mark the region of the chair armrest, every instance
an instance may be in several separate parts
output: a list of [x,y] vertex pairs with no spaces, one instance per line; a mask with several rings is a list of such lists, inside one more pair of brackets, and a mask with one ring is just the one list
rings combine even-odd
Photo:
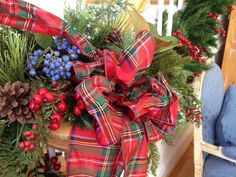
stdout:
[[227,147],[222,147],[222,154],[227,157],[232,159],[236,160],[236,147],[235,146],[229,147],[231,146]]
[[[231,157],[228,157],[229,153],[229,149],[230,150],[228,146],[228,148],[224,147],[224,148],[220,146],[216,146],[209,143],[203,141],[201,144],[202,144],[202,149],[203,151],[218,157],[234,163],[236,164],[236,159]],[[236,150],[236,147],[234,147],[234,150]],[[225,155],[225,153],[226,151],[227,152],[226,154],[228,155]],[[235,154],[236,156],[236,151]]]

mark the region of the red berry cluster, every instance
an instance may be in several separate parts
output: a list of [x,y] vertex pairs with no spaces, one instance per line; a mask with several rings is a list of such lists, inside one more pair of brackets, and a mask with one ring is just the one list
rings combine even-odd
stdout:
[[56,130],[60,128],[60,123],[62,119],[62,113],[66,112],[67,110],[67,106],[68,108],[66,101],[65,103],[66,98],[66,94],[63,94],[59,96],[60,102],[57,103],[57,111],[59,112],[53,112],[52,115],[50,123],[50,126],[49,126],[52,130]]
[[55,99],[55,95],[47,89],[45,88],[41,88],[34,96],[33,94],[31,101],[29,105],[30,110],[34,112],[39,111],[41,109],[41,105],[44,103],[50,103],[54,101]]
[[74,108],[73,113],[74,111],[74,114],[78,116],[82,114],[82,113],[86,108],[86,106],[81,96],[79,95],[81,94],[76,93],[74,97],[77,102],[77,104]]
[[[226,31],[223,27],[220,29],[215,29],[215,32],[221,34],[219,35],[223,38],[226,38]],[[209,12],[208,16],[209,18],[213,18],[214,22],[215,21],[218,19],[219,15],[219,13],[215,13],[215,15],[213,12]]]
[[48,165],[43,166],[42,168],[43,168],[45,172],[50,170],[51,169],[56,170],[54,171],[59,171],[61,168],[61,166],[59,162],[58,161],[58,157],[54,156],[55,157],[51,157],[50,160],[50,164]]
[[202,53],[203,52],[208,52],[208,49],[205,49],[199,46],[193,45],[190,40],[189,40],[183,36],[183,33],[181,29],[178,29],[177,31],[173,33],[173,36],[178,38],[179,40],[180,48],[182,49],[186,47],[188,49],[189,55],[193,58],[191,59],[196,60],[200,62],[205,63],[206,59],[205,61],[204,56]]
[[[36,148],[36,142],[35,142],[37,139],[37,135],[31,131],[27,131],[23,133],[24,137],[25,135],[26,141],[20,142],[19,145],[20,150],[27,152],[33,152]],[[32,127],[33,130],[37,130],[39,127],[37,124],[33,124]]]
[[215,32],[221,34],[219,35],[223,38],[226,38],[226,34],[227,36],[226,31],[223,27],[220,29],[215,29]]
[[211,18],[216,21],[218,18],[219,17],[219,13],[217,13],[209,12],[208,17]]
[[187,110],[187,116],[193,120],[191,121],[200,121],[198,122],[202,121],[202,114],[198,111],[200,110],[194,109],[190,110]]
[[[57,102],[55,94],[51,92],[47,89],[45,88],[41,88],[36,94],[32,96],[31,102],[29,106],[31,110],[35,112],[40,110],[43,103],[48,103]],[[53,130],[56,130],[60,128],[60,123],[62,119],[62,114],[66,112],[68,107],[65,100],[66,100],[66,94],[63,94],[58,97],[60,101],[57,103],[56,107],[56,111],[53,112],[52,115],[50,123],[49,128]],[[55,83],[53,84],[58,84],[56,83]]]

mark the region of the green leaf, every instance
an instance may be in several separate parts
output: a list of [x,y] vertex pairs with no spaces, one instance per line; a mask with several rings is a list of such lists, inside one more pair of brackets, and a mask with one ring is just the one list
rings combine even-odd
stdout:
[[37,44],[41,47],[45,49],[51,46],[54,46],[54,41],[52,36],[38,33],[34,33]]
[[148,23],[150,30],[155,37],[156,37],[160,36],[158,34],[157,27],[153,24],[148,22]]
[[177,38],[170,36],[166,36],[164,37],[158,38],[156,37],[157,46],[158,48],[156,52],[155,51],[155,55],[159,53],[167,51],[174,48],[175,47],[177,47],[179,45],[178,40]]
[[0,136],[1,136],[4,130],[5,126],[4,122],[1,121],[0,124]]

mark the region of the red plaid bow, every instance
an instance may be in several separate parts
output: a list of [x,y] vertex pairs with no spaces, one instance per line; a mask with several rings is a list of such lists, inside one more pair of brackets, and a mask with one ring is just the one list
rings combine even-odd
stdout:
[[[147,175],[147,164],[148,142],[161,140],[163,134],[175,127],[178,109],[178,98],[166,82],[161,73],[155,78],[143,77],[140,73],[151,65],[156,48],[156,44],[152,33],[145,31],[141,32],[137,35],[136,40],[129,48],[120,54],[109,50],[102,50],[97,49],[93,46],[73,28],[67,28],[62,20],[55,16],[31,4],[17,0],[2,0],[0,3],[0,23],[17,28],[29,30],[35,32],[65,37],[80,48],[82,54],[92,59],[93,63],[86,63],[80,62],[74,63],[74,70],[77,78],[82,81],[75,90],[83,97],[87,110],[95,119],[95,129],[84,129],[74,126],[71,132],[69,155],[67,166],[67,176],[119,176],[124,168],[124,176],[138,176],[143,177]],[[98,68],[105,70],[105,76],[96,75],[90,78],[91,73]]]

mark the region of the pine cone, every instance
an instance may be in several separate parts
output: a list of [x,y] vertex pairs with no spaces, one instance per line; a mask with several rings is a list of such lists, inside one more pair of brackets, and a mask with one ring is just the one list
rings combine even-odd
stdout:
[[121,34],[122,33],[118,30],[114,30],[111,32],[104,38],[103,43],[105,46],[110,45],[115,45],[120,48],[123,49],[123,42]]
[[19,81],[15,81],[17,82],[9,82],[4,85],[4,87],[0,87],[0,117],[10,121],[11,122],[17,121],[22,124],[27,123],[32,123],[34,119],[34,115],[33,114],[30,110],[28,106],[29,106],[30,99],[33,94],[33,90],[35,90],[30,87],[29,83],[23,83]]

